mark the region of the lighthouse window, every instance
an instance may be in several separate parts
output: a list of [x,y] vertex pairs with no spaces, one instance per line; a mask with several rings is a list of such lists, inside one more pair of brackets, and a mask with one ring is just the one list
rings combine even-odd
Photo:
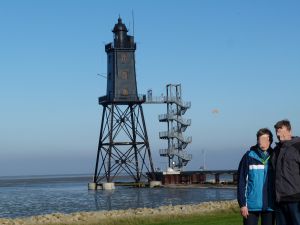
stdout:
[[125,80],[129,79],[128,78],[128,71],[122,71],[121,74],[121,78]]
[[121,62],[122,64],[127,63],[127,54],[126,53],[122,53],[120,57],[121,57]]
[[124,96],[128,96],[128,89],[124,88],[122,91],[122,95]]

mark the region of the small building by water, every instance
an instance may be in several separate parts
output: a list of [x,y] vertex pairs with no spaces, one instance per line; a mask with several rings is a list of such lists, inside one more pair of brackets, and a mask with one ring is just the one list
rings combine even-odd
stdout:
[[216,184],[236,184],[237,182],[237,170],[201,170],[199,171],[180,171],[182,172],[175,171],[174,173],[170,172],[155,172],[155,176],[156,180],[161,181],[163,185],[180,185],[203,184],[209,184],[207,183]]

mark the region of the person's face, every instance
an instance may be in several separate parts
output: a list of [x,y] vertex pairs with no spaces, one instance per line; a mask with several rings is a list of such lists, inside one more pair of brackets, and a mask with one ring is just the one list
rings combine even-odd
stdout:
[[283,127],[276,130],[276,134],[278,139],[280,142],[290,140],[292,139],[292,135],[291,130],[288,130],[287,127],[283,126]]
[[263,134],[265,135],[261,135],[258,139],[258,144],[261,150],[266,151],[270,146],[270,142],[269,135],[267,134]]

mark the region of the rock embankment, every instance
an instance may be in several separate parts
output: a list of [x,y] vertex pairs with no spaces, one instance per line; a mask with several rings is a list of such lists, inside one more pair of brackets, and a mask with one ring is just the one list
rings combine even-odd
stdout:
[[116,219],[120,218],[124,219],[129,218],[141,217],[162,216],[177,216],[181,215],[202,214],[210,213],[218,211],[233,209],[239,207],[235,199],[231,201],[225,201],[207,202],[198,204],[188,205],[163,206],[156,208],[144,208],[121,210],[104,211],[84,212],[80,212],[68,214],[64,214],[58,213],[36,216],[25,218],[8,219],[0,218],[0,225],[27,225],[70,224],[84,224],[95,223],[98,221],[108,221],[112,219],[116,220]]

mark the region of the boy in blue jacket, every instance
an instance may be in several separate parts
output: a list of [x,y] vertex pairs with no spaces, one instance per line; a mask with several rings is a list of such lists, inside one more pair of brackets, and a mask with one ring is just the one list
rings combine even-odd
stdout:
[[270,155],[272,151],[271,145],[273,140],[273,136],[270,130],[266,128],[262,128],[257,133],[257,144],[248,150],[241,160],[238,170],[238,177],[237,196],[244,225],[258,225],[259,216],[261,216],[261,225],[272,225],[275,223],[273,209],[274,200],[272,184],[273,180],[273,174],[270,163]]

